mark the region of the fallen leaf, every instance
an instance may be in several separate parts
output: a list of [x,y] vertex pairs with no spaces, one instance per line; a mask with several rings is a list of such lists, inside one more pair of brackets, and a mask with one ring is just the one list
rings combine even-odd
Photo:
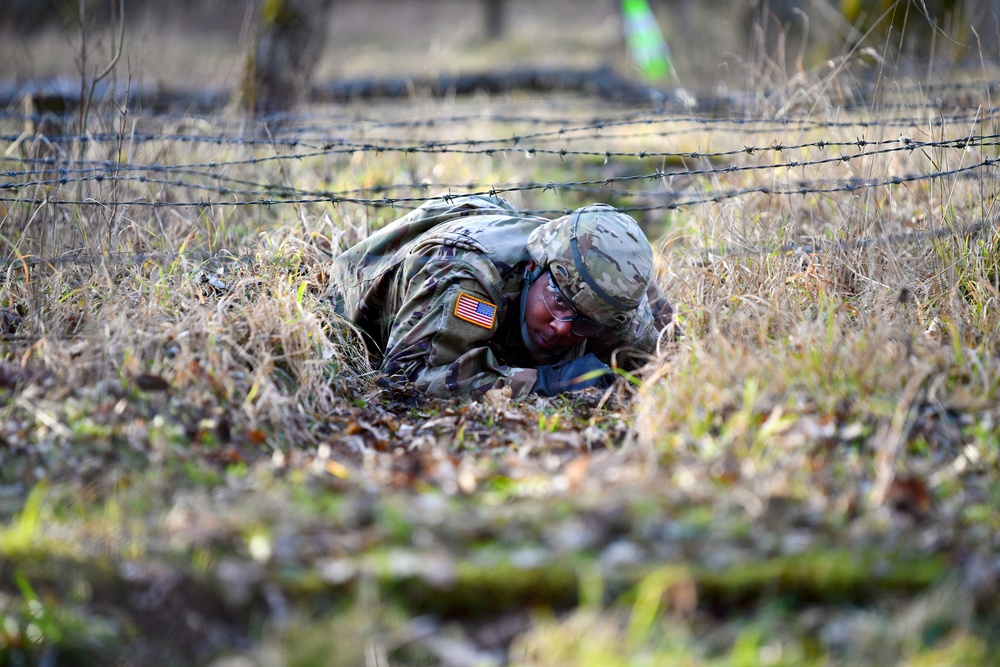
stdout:
[[551,447],[566,447],[576,449],[580,449],[582,444],[580,432],[574,431],[564,431],[560,432],[546,433],[544,436],[545,444]]
[[460,469],[457,478],[457,484],[460,491],[466,495],[470,495],[474,493],[477,487],[477,481],[475,473],[469,466],[463,465]]
[[932,497],[924,479],[915,476],[897,475],[890,484],[886,494],[886,503],[893,507],[897,510],[911,514],[919,518],[925,515],[931,509]]
[[564,468],[564,474],[568,481],[570,491],[577,492],[585,480],[589,469],[590,457],[587,455],[582,455],[574,458],[567,463]]
[[505,408],[510,401],[513,392],[509,386],[491,389],[486,392],[483,398],[483,404],[495,410],[499,410]]
[[151,374],[140,374],[135,377],[134,380],[139,389],[146,391],[168,391],[171,387],[170,383],[160,376]]
[[349,473],[347,468],[342,464],[333,460],[327,460],[325,468],[328,473],[340,479],[346,479]]

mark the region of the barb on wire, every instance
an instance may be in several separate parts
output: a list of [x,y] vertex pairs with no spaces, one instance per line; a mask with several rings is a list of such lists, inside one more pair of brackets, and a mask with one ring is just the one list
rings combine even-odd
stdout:
[[[616,134],[608,132],[608,128],[627,129],[641,128],[644,134],[661,137],[682,136],[691,133],[691,124],[714,133],[737,132],[742,136],[783,130],[818,131],[856,128],[862,130],[874,128],[894,129],[901,127],[944,127],[956,124],[979,123],[1000,117],[1000,109],[978,107],[960,112],[923,117],[911,115],[892,118],[884,117],[877,120],[853,119],[824,120],[813,117],[770,119],[715,118],[667,115],[625,119],[614,121],[602,120],[581,124],[563,120],[555,130],[533,132],[492,139],[428,140],[421,142],[404,142],[387,137],[370,139],[362,143],[355,143],[341,138],[345,131],[357,132],[364,121],[334,125],[311,134],[300,130],[292,136],[267,137],[190,134],[146,132],[132,132],[128,139],[133,143],[165,142],[248,147],[299,148],[316,152],[383,152],[387,151],[420,152],[464,152],[461,148],[486,150],[519,149],[518,144],[530,141],[535,143],[559,140],[563,144],[600,138],[606,140],[636,136],[628,133]],[[86,133],[49,136],[48,140],[54,143],[115,144],[120,139],[116,133]],[[504,122],[532,124],[543,121],[537,119],[510,117]],[[1,134],[0,141],[15,141],[21,135]],[[439,122],[452,124],[462,122],[462,116]],[[31,119],[37,122],[41,117],[18,117],[22,121]],[[666,128],[660,131],[655,130],[659,126]]]
[[[127,200],[61,199],[47,194],[43,197],[0,196],[0,202],[18,203],[28,205],[168,207],[234,207],[332,203],[345,203],[376,207],[416,207],[434,198],[436,194],[421,196],[389,196],[390,189],[380,186],[375,189],[347,192],[310,191],[270,185],[264,190],[244,190],[141,176],[136,178],[117,177],[118,182],[134,181],[146,184],[162,184],[236,197],[228,200],[198,199],[163,201],[143,198]],[[653,180],[662,182],[675,177],[707,176],[780,169],[803,168],[850,161],[898,151],[930,146],[966,150],[972,141],[965,139],[953,139],[940,142],[893,141],[902,145],[877,150],[835,155],[812,161],[789,160],[778,163],[668,171],[557,183],[526,182],[503,185],[468,184],[479,187],[465,188],[472,195],[490,195],[529,191],[550,191],[591,187],[609,188],[617,184]],[[954,169],[918,174],[895,175],[879,179],[835,181],[799,181],[787,187],[757,186],[692,194],[663,191],[659,196],[671,199],[666,203],[647,206],[622,206],[624,210],[669,210],[706,203],[716,203],[750,194],[785,195],[830,194],[953,177],[997,165],[997,159],[987,158],[982,161]],[[0,192],[38,186],[64,185],[77,182],[102,180],[104,176],[91,175],[78,178],[63,176],[51,179],[0,184]],[[991,134],[986,146],[997,145]],[[427,185],[411,189],[428,190]]]
[[[7,160],[13,163],[52,165],[53,169],[8,170],[1,173],[9,178],[57,175],[39,180],[0,182],[0,191],[36,186],[62,185],[89,180],[98,181],[113,177],[119,182],[133,182],[164,185],[209,191],[228,196],[300,198],[338,198],[367,192],[363,189],[339,193],[293,188],[289,186],[243,180],[226,175],[221,169],[237,165],[259,165],[262,161],[316,157],[319,153],[285,156],[257,157],[225,162],[194,163],[181,165],[137,165],[113,162],[91,162],[76,168],[60,165],[52,160],[24,158]],[[1000,134],[970,135],[934,141],[916,141],[905,136],[884,140],[857,140],[849,142],[833,142],[825,140],[786,145],[747,146],[735,150],[707,152],[609,151],[581,151],[530,149],[531,154],[558,154],[561,160],[568,156],[626,159],[675,158],[716,161],[738,157],[813,149],[824,151],[845,147],[858,148],[854,153],[814,160],[789,160],[770,164],[732,165],[656,173],[658,177],[700,176],[748,171],[809,167],[900,151],[911,152],[918,149],[945,148],[967,150],[973,147],[989,148],[1000,145]],[[212,179],[215,184],[149,177],[146,173],[178,174]],[[473,182],[464,184],[427,184],[421,187],[426,190],[430,187],[476,189],[484,187]],[[378,187],[378,192],[387,192],[391,189],[418,187],[411,184]],[[231,187],[223,183],[243,185],[245,189]],[[633,177],[639,179],[651,178],[649,174]],[[383,150],[403,150],[383,146]],[[137,176],[119,175],[143,172]],[[568,187],[582,183],[566,183]],[[309,203],[300,199],[294,203]]]
[[[613,195],[624,211],[667,211],[757,197],[854,195],[879,188],[905,187],[913,183],[972,177],[996,167],[1000,135],[984,131],[1000,124],[999,108],[932,100],[925,104],[908,102],[902,88],[890,103],[880,102],[878,120],[862,113],[851,119],[838,112],[774,118],[680,115],[652,108],[617,112],[601,117],[586,117],[578,113],[455,115],[432,118],[369,119],[345,113],[299,115],[299,127],[272,137],[252,133],[161,133],[149,128],[167,127],[165,117],[142,118],[141,129],[127,137],[132,144],[152,143],[179,147],[177,153],[199,155],[188,162],[144,164],[139,161],[57,159],[16,154],[0,158],[0,209],[5,217],[13,207],[127,207],[160,208],[271,207],[292,205],[331,204],[405,210],[417,207],[444,192],[494,196],[523,192],[581,192]],[[464,183],[398,182],[336,191],[267,182],[268,166],[310,159],[333,161],[360,155],[460,154],[500,159],[544,158],[581,166],[580,173],[599,177],[571,181],[471,182]],[[934,171],[869,177],[813,178],[815,168],[916,151],[957,152],[964,166],[945,170],[948,161],[933,160]],[[128,263],[213,259],[211,253],[120,253],[96,255],[73,254],[52,258],[26,257],[6,260],[5,267],[95,262]],[[452,127],[486,120],[517,129],[502,137],[456,138]],[[80,142],[118,156],[119,133],[92,134],[45,138],[55,142]],[[68,184],[114,182],[113,199],[95,196],[62,197]],[[665,146],[684,145],[692,133],[709,137],[713,150],[658,150]],[[942,84],[932,88],[943,96],[984,89],[980,82],[976,87]],[[849,247],[875,241],[875,237],[827,242],[826,248]],[[643,172],[612,175],[619,165],[639,161]],[[746,252],[784,252],[807,248],[802,243]],[[219,148],[208,161],[189,147],[196,145]],[[635,150],[611,150],[608,146],[623,140],[640,144]],[[565,209],[526,211],[540,215],[567,213]],[[914,241],[910,236],[884,237],[890,243]],[[831,139],[845,134],[859,138],[846,142]],[[757,174],[758,182],[747,186],[746,174]],[[927,99],[925,89],[908,91]],[[591,162],[613,167],[591,169]],[[402,137],[391,136],[399,129],[408,131]],[[914,232],[933,236],[944,231]],[[0,120],[21,116],[0,114]],[[176,154],[162,149],[157,156]],[[970,153],[977,161],[966,165]]]

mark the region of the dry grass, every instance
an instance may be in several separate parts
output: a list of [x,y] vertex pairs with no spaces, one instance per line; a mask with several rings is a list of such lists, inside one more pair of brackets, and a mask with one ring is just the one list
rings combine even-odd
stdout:
[[[0,605],[12,620],[0,629],[2,650],[43,663],[49,654],[106,656],[134,627],[177,662],[206,661],[244,645],[250,664],[320,664],[341,643],[360,648],[351,659],[421,664],[458,653],[517,664],[877,664],[925,660],[943,664],[984,664],[996,656],[997,498],[998,274],[993,171],[803,195],[753,194],[638,214],[660,249],[660,281],[677,304],[686,335],[646,369],[640,386],[571,400],[440,402],[381,389],[350,327],[324,310],[325,266],[332,254],[403,211],[344,203],[254,203],[283,187],[305,192],[400,186],[391,196],[427,196],[424,183],[485,190],[496,184],[596,180],[635,173],[635,157],[601,161],[604,150],[705,152],[857,141],[861,120],[865,141],[927,141],[990,133],[993,119],[936,124],[949,115],[909,93],[898,106],[840,109],[827,72],[769,82],[757,100],[760,117],[815,122],[727,128],[662,117],[655,123],[537,138],[534,144],[597,151],[597,157],[419,152],[354,152],[271,159],[310,152],[306,143],[494,140],[553,128],[531,120],[559,119],[573,127],[634,112],[578,99],[409,100],[405,103],[313,110],[318,129],[294,146],[280,143],[294,127],[277,128],[259,144],[181,141],[163,135],[249,137],[239,119],[96,114],[90,131],[115,137],[83,147],[85,161],[189,168],[127,172],[60,184],[58,165],[0,205],[0,230],[9,259],[0,288],[5,330],[0,356],[0,509],[5,520]],[[724,159],[744,169],[578,189],[520,189],[510,197],[525,208],[557,209],[600,198],[635,204],[661,201],[667,183],[697,196],[762,186],[778,190],[955,170],[993,155],[989,142],[967,148],[918,148],[800,167],[767,167],[858,152],[849,146],[758,151]],[[82,148],[28,135],[9,156],[60,156],[68,166]],[[164,590],[170,604],[141,606],[131,596]],[[168,630],[187,640],[183,649],[155,643]],[[165,626],[160,612],[199,621]],[[477,618],[501,639],[480,639]],[[6,159],[4,169],[23,171],[27,163]]]

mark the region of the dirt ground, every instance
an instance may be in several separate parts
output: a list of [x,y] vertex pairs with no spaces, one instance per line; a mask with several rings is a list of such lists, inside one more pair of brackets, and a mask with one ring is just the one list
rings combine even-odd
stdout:
[[[108,103],[91,124],[117,129],[84,142],[113,177],[66,158],[67,178],[35,163],[54,142],[29,142],[16,106],[2,117],[11,187],[0,198],[0,232],[24,231],[20,255],[49,257],[58,249],[170,250],[176,262],[49,262],[10,264],[0,302],[0,664],[411,665],[785,665],[1000,664],[1000,525],[998,356],[996,236],[987,236],[983,193],[997,193],[992,82],[979,80],[955,111],[900,79],[898,96],[855,112],[831,105],[825,88],[780,90],[762,106],[791,116],[679,118],[579,97],[495,100],[505,113],[490,114],[482,98],[392,100],[357,117],[329,107],[266,145],[238,132],[228,117],[143,117],[126,141],[132,117]],[[583,196],[627,203],[656,201],[667,293],[674,297],[687,335],[638,390],[624,377],[611,393],[514,402],[500,392],[476,401],[435,400],[382,386],[345,352],[360,348],[345,327],[326,327],[318,316],[332,243],[398,216],[377,197],[424,196],[426,187],[485,192],[499,183],[534,210]],[[318,79],[626,63],[613,0],[511,0],[506,36],[486,41],[480,0],[336,0]],[[244,3],[134,0],[118,76],[141,86],[236,86],[252,21]],[[682,84],[700,88],[741,73],[741,2],[677,0],[690,9],[688,29],[664,15]],[[0,81],[99,71],[110,58],[110,34],[93,31],[82,63],[78,33],[0,31]],[[970,117],[983,122],[984,136],[970,137]]]

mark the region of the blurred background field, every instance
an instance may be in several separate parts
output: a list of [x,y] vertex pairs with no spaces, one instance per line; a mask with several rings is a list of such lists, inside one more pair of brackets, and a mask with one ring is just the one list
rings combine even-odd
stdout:
[[[291,665],[989,665],[1000,661],[1000,447],[1000,406],[996,31],[992,2],[827,3],[653,2],[676,66],[676,78],[645,79],[629,58],[617,1],[508,1],[502,31],[491,37],[483,1],[334,1],[311,83],[406,79],[391,95],[329,102],[309,95],[274,112],[253,115],[238,100],[260,8],[224,2],[127,3],[123,53],[84,113],[88,86],[114,57],[118,23],[107,3],[60,3],[1,0],[0,90],[16,92],[0,121],[0,665],[204,664],[216,667]],[[608,201],[636,215],[657,249],[657,279],[676,304],[686,335],[610,391],[555,399],[448,401],[383,388],[351,329],[327,312],[323,298],[332,254],[438,193],[499,193],[525,209],[553,215],[590,201]],[[612,86],[433,88],[436,76],[522,69],[613,72]],[[187,106],[183,95],[155,110],[134,93],[194,89],[220,90],[215,107]],[[69,83],[47,100],[39,83],[50,76]]]
[[[768,58],[792,72],[838,58],[853,48],[872,48],[876,56],[889,57],[893,64],[926,72],[997,59],[997,8],[995,0],[976,2],[957,0],[911,3],[877,1],[779,0],[752,2],[717,0],[659,0],[650,3],[673,53],[680,82],[700,93],[719,84],[743,86],[748,72]],[[316,71],[317,80],[398,74],[417,76],[529,66],[592,66],[623,63],[625,54],[619,3],[612,0],[506,0],[489,2],[484,0],[340,0],[321,21],[326,25],[327,42]],[[130,70],[137,83],[175,88],[198,85],[236,87],[254,23],[254,3],[188,0],[168,3],[128,1],[127,55],[116,75],[123,78]],[[1,55],[5,65],[0,79],[26,79],[79,73],[79,3],[53,0],[5,0],[0,9]],[[113,4],[88,0],[89,49],[107,54],[111,49]],[[499,28],[490,28],[489,5],[501,7]]]

